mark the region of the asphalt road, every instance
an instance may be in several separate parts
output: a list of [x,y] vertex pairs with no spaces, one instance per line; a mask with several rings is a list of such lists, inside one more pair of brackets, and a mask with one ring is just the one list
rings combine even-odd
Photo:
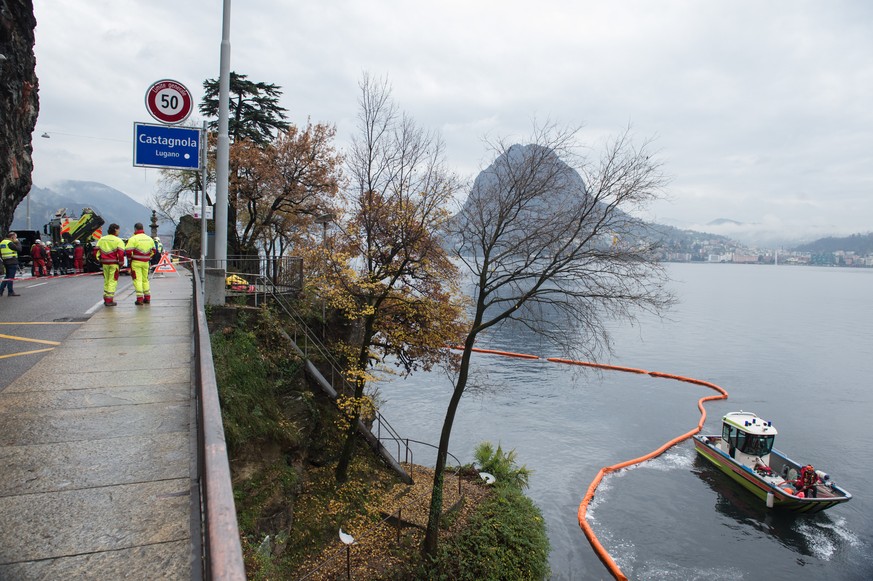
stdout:
[[[15,282],[15,292],[22,296],[10,297],[6,294],[0,298],[0,391],[28,370],[55,346],[62,343],[98,308],[102,308],[102,274],[92,274],[49,277],[34,279],[29,277]],[[119,281],[116,300],[122,300],[130,289],[131,281],[129,277],[123,276]]]

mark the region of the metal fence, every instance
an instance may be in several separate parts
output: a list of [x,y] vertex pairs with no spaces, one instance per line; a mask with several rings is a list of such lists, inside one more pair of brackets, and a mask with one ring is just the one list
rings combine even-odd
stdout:
[[[294,307],[291,297],[302,288],[302,259],[286,258],[230,257],[226,263],[228,278],[235,275],[245,279],[245,287],[236,292],[254,297],[255,304],[270,299],[293,322],[292,339],[306,358],[316,365],[338,394],[353,395],[354,387],[341,372],[342,367]],[[204,467],[202,471],[205,574],[212,578],[245,579],[228,467],[226,483],[223,478],[206,478],[210,468]],[[424,451],[416,460],[415,447],[431,449],[435,457],[436,445],[401,437],[382,414],[376,410],[370,429],[381,447],[389,451],[398,464],[414,465],[429,455]],[[204,408],[215,406],[218,417],[201,421],[201,427],[207,424],[209,429],[201,430],[202,457],[228,465],[216,390],[214,404],[204,397]],[[345,558],[345,577],[351,579],[351,544],[332,550],[321,563],[300,579],[311,579],[336,566],[338,560]],[[354,544],[363,546],[376,529],[392,519],[396,520],[398,544],[404,511],[419,503],[429,503],[429,498],[415,497],[378,523],[358,534]],[[203,329],[199,341],[208,347],[209,370],[201,363],[198,368],[209,384],[215,381],[204,312],[202,321],[198,318],[198,328]],[[450,459],[455,462],[455,476],[458,482],[458,496],[462,494],[461,462],[449,452]],[[198,278],[195,273],[195,303],[202,300]],[[233,295],[233,280],[227,290]],[[198,312],[203,313],[202,301]]]

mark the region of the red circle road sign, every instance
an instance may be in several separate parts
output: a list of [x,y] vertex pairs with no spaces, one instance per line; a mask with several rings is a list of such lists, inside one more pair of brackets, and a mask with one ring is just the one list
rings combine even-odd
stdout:
[[171,124],[181,123],[189,116],[192,110],[192,102],[190,93],[184,85],[174,80],[165,79],[156,82],[149,87],[146,94],[145,101],[147,109],[151,116],[162,123]]

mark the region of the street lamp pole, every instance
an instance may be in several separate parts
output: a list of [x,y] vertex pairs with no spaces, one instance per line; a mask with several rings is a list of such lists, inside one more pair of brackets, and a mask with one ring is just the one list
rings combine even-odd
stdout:
[[215,256],[218,268],[227,269],[228,192],[229,170],[229,126],[230,54],[230,0],[223,0],[223,17],[222,38],[220,52],[219,109],[217,144],[215,221]]

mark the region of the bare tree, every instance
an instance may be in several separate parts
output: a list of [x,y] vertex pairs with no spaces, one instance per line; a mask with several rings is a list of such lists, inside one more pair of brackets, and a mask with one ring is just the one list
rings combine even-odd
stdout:
[[344,246],[336,249],[329,258],[333,264],[321,292],[329,293],[331,303],[352,323],[356,333],[347,343],[348,375],[355,387],[354,396],[341,402],[350,420],[336,472],[337,481],[345,481],[355,442],[353,420],[372,407],[363,392],[366,385],[374,379],[370,367],[391,357],[406,373],[454,358],[445,347],[459,340],[463,309],[456,286],[457,270],[450,260],[439,236],[450,214],[449,205],[460,185],[457,177],[445,167],[443,144],[437,135],[421,129],[407,116],[397,112],[386,81],[375,82],[365,75],[360,85],[359,129],[346,162],[351,179]]
[[535,128],[530,145],[491,144],[496,160],[476,179],[469,197],[451,226],[457,258],[471,272],[474,288],[474,305],[453,392],[442,427],[424,548],[426,554],[435,556],[441,514],[443,475],[451,432],[458,405],[468,385],[471,354],[479,333],[511,320],[551,339],[569,355],[594,355],[611,347],[607,324],[611,318],[633,319],[638,309],[660,313],[674,300],[665,287],[666,275],[653,254],[654,246],[646,236],[646,225],[631,214],[658,196],[666,180],[658,165],[647,152],[648,143],[636,149],[628,131],[606,144],[603,154],[595,163],[578,154],[578,129],[561,129],[552,124]]

